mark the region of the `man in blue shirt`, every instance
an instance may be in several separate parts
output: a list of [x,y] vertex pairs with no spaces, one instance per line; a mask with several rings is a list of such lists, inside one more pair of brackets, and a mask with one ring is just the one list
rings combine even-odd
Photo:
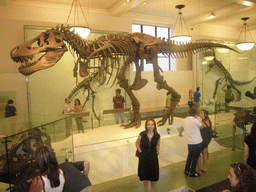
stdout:
[[200,103],[202,103],[201,100],[201,95],[199,91],[200,87],[197,87],[195,92],[194,93],[194,108],[196,108],[199,113],[200,110]]

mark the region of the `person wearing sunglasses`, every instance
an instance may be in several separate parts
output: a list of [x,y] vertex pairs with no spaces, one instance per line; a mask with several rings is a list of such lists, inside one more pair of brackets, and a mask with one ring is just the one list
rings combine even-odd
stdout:
[[256,172],[248,165],[244,163],[231,163],[231,167],[230,167],[228,179],[229,179],[231,187],[231,190],[225,190],[222,192],[255,192],[256,190]]

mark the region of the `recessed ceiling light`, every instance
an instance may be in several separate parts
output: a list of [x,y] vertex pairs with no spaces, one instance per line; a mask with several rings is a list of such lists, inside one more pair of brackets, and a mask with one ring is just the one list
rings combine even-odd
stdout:
[[216,16],[214,12],[212,12],[210,13],[208,18],[211,19],[215,17]]

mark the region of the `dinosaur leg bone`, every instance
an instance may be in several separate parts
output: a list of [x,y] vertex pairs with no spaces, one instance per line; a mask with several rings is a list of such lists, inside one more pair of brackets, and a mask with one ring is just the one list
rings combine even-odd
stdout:
[[163,76],[160,75],[160,68],[158,65],[157,55],[157,51],[156,47],[152,46],[153,47],[147,47],[147,48],[152,50],[150,50],[151,54],[151,58],[148,59],[153,63],[154,76],[154,80],[157,84],[157,89],[159,90],[164,89],[170,92],[172,98],[171,99],[171,104],[165,112],[165,113],[162,119],[158,123],[159,126],[164,125],[168,117],[171,117],[171,124],[173,123],[174,111],[176,107],[176,106],[180,100],[181,97],[172,87],[168,86],[168,84],[164,80]]
[[126,78],[124,74],[125,72],[125,70],[134,58],[133,59],[129,57],[128,57],[120,71],[117,77],[120,87],[124,89],[127,93],[131,100],[132,110],[133,113],[132,114],[131,122],[125,125],[121,125],[126,129],[127,128],[133,127],[138,128],[141,124],[140,108],[140,104],[138,100],[135,96],[132,91],[132,86],[129,86],[128,81]]
[[129,96],[131,100],[132,110],[133,113],[132,114],[131,122],[125,125],[121,125],[126,129],[127,128],[133,127],[137,128],[141,125],[141,121],[140,110],[140,104],[136,97],[135,96],[132,91],[129,87],[127,78],[125,81],[119,82],[120,87],[121,87],[126,91]]

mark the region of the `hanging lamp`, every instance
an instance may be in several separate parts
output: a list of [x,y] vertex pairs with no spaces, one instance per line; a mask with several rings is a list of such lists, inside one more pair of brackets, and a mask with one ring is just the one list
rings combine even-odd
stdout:
[[[185,44],[189,42],[190,42],[192,37],[189,34],[189,32],[184,19],[182,14],[181,9],[185,7],[185,5],[176,5],[175,8],[179,10],[178,14],[173,30],[172,29],[172,34],[174,34],[174,29],[176,35],[171,37],[170,39],[175,41],[175,44]],[[187,34],[183,34],[183,28],[186,28],[187,32]]]
[[[73,7],[74,9],[74,25],[71,25],[71,31],[74,30],[75,32],[76,33],[83,38],[85,38],[90,34],[90,30],[88,22],[83,11],[80,3],[79,0],[73,0],[69,14],[66,24],[67,26]],[[78,15],[79,9],[78,11],[79,7],[85,20],[87,26],[83,26],[79,24],[79,13]],[[89,6],[89,0],[88,1],[88,8]],[[88,13],[89,15],[89,10]]]
[[[244,17],[240,19],[244,21],[244,23],[241,31],[237,42],[238,42],[237,45],[238,48],[243,51],[247,51],[253,48],[255,44],[255,42],[253,42],[253,39],[248,27],[247,23],[245,22],[250,18],[248,17]],[[246,37],[247,30],[250,35],[252,40],[251,42],[249,42],[246,40],[247,36]],[[243,30],[244,32],[244,40],[240,40],[241,34],[242,36]]]

